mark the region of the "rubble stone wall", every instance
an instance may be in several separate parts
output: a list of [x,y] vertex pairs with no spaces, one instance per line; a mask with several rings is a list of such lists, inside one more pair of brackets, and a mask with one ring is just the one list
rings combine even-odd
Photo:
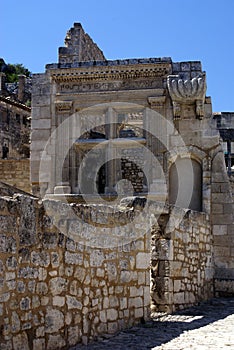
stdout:
[[122,177],[124,179],[126,179],[131,182],[133,189],[135,193],[139,193],[143,192],[144,180],[144,174],[142,169],[144,169],[144,156],[143,152],[141,148],[138,148],[134,149],[124,149],[122,152],[123,158],[121,159]]
[[170,214],[170,219],[164,218],[164,224],[153,228],[152,233],[152,259],[151,263],[152,275],[151,274],[152,284],[151,291],[152,303],[151,308],[153,312],[169,312],[188,307],[202,300],[207,300],[213,296],[213,240],[209,220],[209,215],[203,213],[187,210],[177,208],[173,208]]
[[30,160],[28,159],[23,159],[19,160],[0,160],[0,181],[1,181],[18,188],[26,192],[31,193],[30,167]]
[[[139,322],[142,318],[147,319],[149,312],[150,297],[149,274],[150,254],[149,239],[146,234],[127,243],[120,243],[112,248],[108,243],[104,249],[98,245],[101,228],[97,226],[88,227],[72,219],[72,214],[66,211],[72,206],[56,201],[48,201],[44,202],[48,212],[54,217],[53,222],[37,199],[27,196],[19,195],[14,198],[6,197],[0,197],[0,333],[0,349],[26,349],[31,350],[46,349],[57,350],[61,348],[68,347],[80,342],[84,343],[106,333],[110,334]],[[100,215],[95,214],[95,207],[78,205],[73,208],[87,222],[98,220],[99,224],[113,221],[113,213],[104,212],[101,220]],[[131,217],[132,210],[116,214],[115,223],[123,222]],[[87,243],[73,239],[79,228],[80,238],[84,237]]]
[[[102,204],[70,204],[55,200],[40,200],[34,197],[19,194],[12,197],[7,195],[0,197],[0,349],[49,349],[53,350],[71,346],[77,343],[85,343],[107,334],[112,334],[124,328],[148,319],[151,305],[151,312],[169,312],[187,307],[214,296],[214,273],[217,273],[217,256],[213,255],[215,249],[210,222],[209,214],[169,206],[150,201],[146,203],[144,199],[136,196],[136,200],[125,200],[118,207],[106,206]],[[215,287],[231,289],[230,279],[221,283],[217,278]]]

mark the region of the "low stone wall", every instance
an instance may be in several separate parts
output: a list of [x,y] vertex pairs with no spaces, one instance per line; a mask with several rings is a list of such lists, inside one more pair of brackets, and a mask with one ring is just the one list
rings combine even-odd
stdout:
[[[142,227],[135,228],[136,238],[131,223],[125,237],[119,237],[122,225],[133,218],[134,211],[132,209],[114,212],[112,208],[101,206],[71,205],[51,200],[44,201],[44,207],[37,199],[18,194],[14,199],[7,197],[0,197],[0,340],[0,349],[25,349],[30,350],[66,348],[80,342],[84,343],[106,333],[111,334],[148,318],[150,299],[149,273],[150,255],[149,236],[141,234]],[[106,235],[103,226],[111,228],[110,235]],[[77,218],[83,218],[80,222]]]
[[214,271],[213,264],[213,240],[210,227],[209,216],[208,214],[177,208],[172,208],[168,215],[160,216],[161,224],[153,228],[152,233],[152,261],[151,265],[152,273],[152,286],[151,290],[152,304],[151,306],[152,312],[170,312],[191,306],[202,300],[207,300],[213,296],[213,275]]
[[214,245],[214,263],[215,271],[214,275],[215,281],[215,296],[234,295],[234,205],[232,193],[232,182],[230,181],[226,171],[226,167],[222,151],[221,149],[214,157],[212,169],[212,184],[211,188],[212,192],[211,211],[212,214],[211,221],[213,227]]
[[31,193],[30,171],[30,160],[28,159],[15,160],[13,159],[5,160],[0,160],[0,181],[1,181],[18,188],[26,192]]
[[[214,275],[216,267],[215,263],[213,239],[209,215],[149,201],[144,198],[124,198],[117,207],[100,204],[70,204],[56,200],[41,200],[24,194],[12,195],[10,189],[5,188],[0,199],[0,349],[18,349],[35,350],[46,349],[55,350],[72,346],[77,343],[86,343],[106,334],[113,334],[120,330],[149,318],[151,305],[151,312],[169,312],[188,307],[200,301],[208,299],[214,295]],[[216,290],[230,290],[234,287],[230,280],[220,281],[216,277],[215,286]]]

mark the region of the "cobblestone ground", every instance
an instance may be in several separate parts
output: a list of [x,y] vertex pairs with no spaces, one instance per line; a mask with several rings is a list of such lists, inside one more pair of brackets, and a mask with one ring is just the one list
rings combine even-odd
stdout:
[[89,344],[87,346],[79,345],[69,350],[97,350],[108,349],[113,350],[138,349],[143,350],[147,349],[156,350],[202,350],[211,349],[220,350],[225,349],[234,350],[234,298],[222,299],[213,299],[208,302],[199,305],[179,312],[172,315],[161,315],[151,321],[141,325],[121,332],[117,335],[108,339]]

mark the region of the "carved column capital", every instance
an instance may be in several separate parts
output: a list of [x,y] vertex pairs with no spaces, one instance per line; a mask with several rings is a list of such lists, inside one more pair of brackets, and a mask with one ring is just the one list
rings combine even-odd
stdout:
[[202,119],[204,115],[204,106],[206,90],[206,76],[204,72],[196,77],[190,80],[184,80],[178,75],[169,75],[167,78],[167,85],[171,99],[172,99],[174,117],[179,119],[180,115],[180,105],[185,104],[191,104],[196,103],[196,112],[197,118]]

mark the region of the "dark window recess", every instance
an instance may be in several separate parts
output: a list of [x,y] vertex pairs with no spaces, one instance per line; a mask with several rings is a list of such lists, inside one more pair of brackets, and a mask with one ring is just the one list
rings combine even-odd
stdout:
[[23,123],[26,127],[27,125],[27,116],[23,116]]
[[17,123],[21,124],[20,123],[20,115],[18,114],[16,114],[16,119]]

